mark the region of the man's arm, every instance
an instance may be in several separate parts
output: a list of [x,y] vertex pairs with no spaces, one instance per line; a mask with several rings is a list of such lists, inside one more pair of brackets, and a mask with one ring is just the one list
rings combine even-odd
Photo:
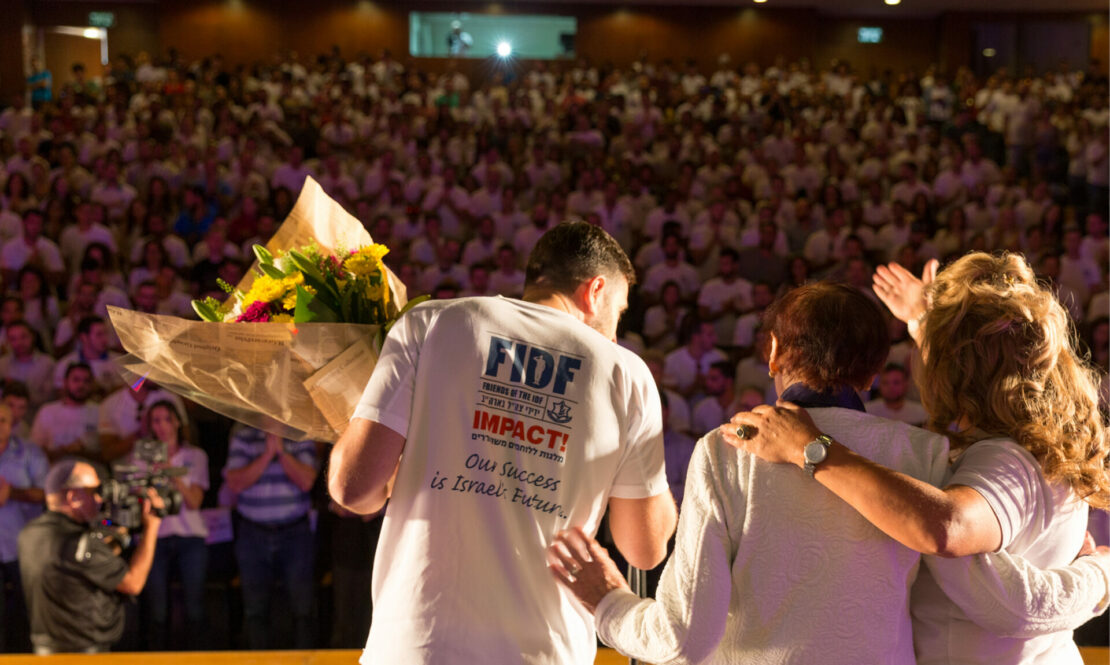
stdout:
[[147,498],[143,503],[143,526],[142,539],[130,559],[127,573],[117,586],[116,591],[129,595],[136,596],[142,591],[152,566],[161,519],[151,509],[164,509],[164,503],[153,488],[149,488]]
[[297,487],[306,492],[311,489],[315,481],[317,470],[312,464],[305,463],[299,460],[292,454],[283,449],[278,453],[277,457],[286,475]]
[[382,508],[389,496],[393,479],[397,471],[406,440],[403,436],[382,424],[362,418],[354,417],[331,452],[328,476],[328,490],[334,500],[342,507],[354,513],[363,515],[375,513]]
[[667,553],[667,542],[674,531],[677,520],[677,512],[673,497],[669,490],[662,494],[641,499],[627,499],[611,497],[608,504],[609,512],[609,526],[618,549],[631,565],[644,570],[650,570],[663,561]]

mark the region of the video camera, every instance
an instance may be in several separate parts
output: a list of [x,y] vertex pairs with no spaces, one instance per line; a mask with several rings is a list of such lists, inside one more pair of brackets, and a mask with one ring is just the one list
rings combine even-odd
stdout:
[[101,488],[103,502],[100,519],[101,526],[108,528],[120,527],[130,532],[142,527],[142,503],[146,497],[148,488],[154,488],[164,503],[164,509],[154,511],[160,517],[178,514],[183,504],[183,495],[173,486],[172,478],[187,475],[185,467],[168,467],[168,444],[155,439],[140,439],[135,443],[132,458],[137,464],[131,465],[118,464],[113,466],[113,478],[103,482]]

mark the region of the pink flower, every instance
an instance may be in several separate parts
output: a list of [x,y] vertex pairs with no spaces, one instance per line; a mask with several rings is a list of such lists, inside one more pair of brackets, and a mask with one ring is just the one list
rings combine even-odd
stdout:
[[262,301],[254,301],[236,320],[236,322],[267,322],[271,321],[270,304]]

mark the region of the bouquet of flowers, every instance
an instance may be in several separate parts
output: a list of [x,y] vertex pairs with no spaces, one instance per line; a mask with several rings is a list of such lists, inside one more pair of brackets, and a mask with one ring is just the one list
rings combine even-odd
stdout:
[[389,249],[374,243],[360,222],[327,196],[316,182],[309,177],[291,213],[265,247],[255,246],[256,264],[238,285],[219,284],[229,294],[223,302],[213,298],[193,302],[200,322],[109,307],[110,318],[128,355],[119,362],[125,375],[134,384],[148,379],[204,406],[252,426],[288,437],[335,441],[351,417],[376,362],[378,349],[388,327],[420,298],[407,303],[404,286],[381,261]]

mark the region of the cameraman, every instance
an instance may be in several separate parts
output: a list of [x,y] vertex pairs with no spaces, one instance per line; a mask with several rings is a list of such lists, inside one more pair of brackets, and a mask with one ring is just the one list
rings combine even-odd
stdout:
[[165,508],[162,500],[153,489],[148,490],[147,499],[143,501],[142,538],[128,562],[107,542],[89,530],[101,507],[100,480],[93,465],[68,457],[52,466],[45,479],[47,511],[29,523],[19,535],[18,546],[22,578],[30,619],[31,639],[36,655],[47,655],[60,652],[104,652],[121,637],[124,627],[123,597],[139,595],[147,579],[153,560],[161,518],[153,511]]

